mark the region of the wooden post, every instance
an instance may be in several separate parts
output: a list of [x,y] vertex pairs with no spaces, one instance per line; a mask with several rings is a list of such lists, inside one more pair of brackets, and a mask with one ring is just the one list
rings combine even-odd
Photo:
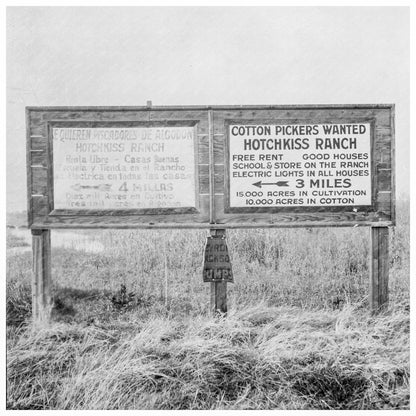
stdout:
[[[214,127],[213,112],[211,108],[208,112],[209,143],[209,183],[210,205],[210,212],[209,219],[211,224],[215,223],[215,173],[214,168],[215,164],[214,157]],[[211,282],[210,305],[210,309],[213,315],[220,313],[227,313],[227,281],[221,282]],[[211,236],[225,236],[226,232],[225,229],[210,229]]]
[[[212,314],[215,315],[219,313],[227,314],[227,281],[221,282],[211,282],[210,307]],[[211,229],[209,233],[213,236],[225,236],[227,230],[223,229]]]
[[164,243],[164,271],[165,289],[164,293],[165,297],[165,306],[167,309],[168,303],[168,277],[169,273],[168,268],[168,257],[167,243],[165,238]]
[[371,251],[370,274],[370,307],[373,312],[377,312],[388,305],[388,286],[389,264],[389,232],[388,227],[379,227],[373,226],[371,229]]
[[51,247],[50,230],[43,230],[32,230],[33,271],[32,276],[32,320],[37,323],[49,321],[52,304],[51,299]]

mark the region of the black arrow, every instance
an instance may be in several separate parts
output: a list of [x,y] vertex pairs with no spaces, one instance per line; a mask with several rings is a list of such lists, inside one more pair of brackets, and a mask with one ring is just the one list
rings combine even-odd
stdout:
[[76,184],[72,186],[71,187],[71,188],[77,191],[79,191],[82,189],[97,189],[101,191],[109,191],[111,188],[111,184],[90,185],[84,185]]
[[260,181],[252,184],[255,186],[261,188],[263,184],[264,185],[268,185],[285,186],[289,186],[288,181],[280,181],[272,183],[263,183]]

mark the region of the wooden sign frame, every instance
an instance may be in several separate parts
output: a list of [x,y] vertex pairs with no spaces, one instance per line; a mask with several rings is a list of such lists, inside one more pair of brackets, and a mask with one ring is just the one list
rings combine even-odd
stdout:
[[[31,229],[80,228],[201,228],[212,229],[335,226],[389,226],[395,224],[394,139],[394,105],[309,105],[303,106],[231,106],[139,107],[27,107],[27,131],[28,222]],[[229,149],[228,124],[233,123],[247,124],[256,122],[274,124],[293,123],[348,123],[371,122],[372,206],[323,207],[229,208],[229,176],[228,165]],[[69,210],[59,211],[53,209],[53,150],[50,131],[52,126],[193,126],[195,141],[195,190],[189,190],[196,193],[196,207],[173,209],[101,210]]]

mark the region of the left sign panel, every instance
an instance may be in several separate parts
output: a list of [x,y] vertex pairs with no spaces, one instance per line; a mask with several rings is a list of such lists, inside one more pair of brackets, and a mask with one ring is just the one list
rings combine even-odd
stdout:
[[106,210],[176,208],[196,208],[195,149],[195,128],[187,126],[172,127],[66,127],[53,126],[50,131],[53,150],[53,204],[55,210]]

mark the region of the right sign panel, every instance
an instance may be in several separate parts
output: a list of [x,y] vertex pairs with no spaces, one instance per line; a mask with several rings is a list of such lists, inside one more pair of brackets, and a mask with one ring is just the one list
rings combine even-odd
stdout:
[[373,206],[373,155],[374,121],[325,123],[295,122],[263,122],[244,120],[227,122],[228,152],[228,212],[267,212],[286,211],[293,208],[309,210],[324,207],[334,211],[348,207],[352,209]]

